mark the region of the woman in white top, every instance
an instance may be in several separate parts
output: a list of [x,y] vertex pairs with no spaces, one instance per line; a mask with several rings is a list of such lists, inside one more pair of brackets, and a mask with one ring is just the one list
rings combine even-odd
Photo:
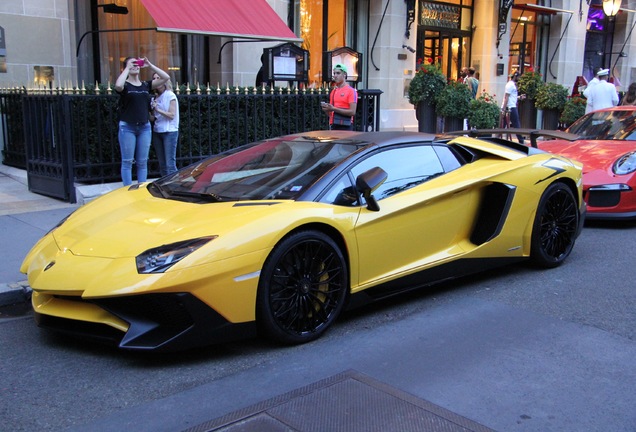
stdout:
[[179,109],[177,97],[172,90],[172,85],[170,81],[156,87],[157,96],[152,103],[153,114],[155,118],[153,130],[153,142],[159,163],[161,176],[167,175],[177,171],[176,162],[176,153],[178,141],[179,115]]

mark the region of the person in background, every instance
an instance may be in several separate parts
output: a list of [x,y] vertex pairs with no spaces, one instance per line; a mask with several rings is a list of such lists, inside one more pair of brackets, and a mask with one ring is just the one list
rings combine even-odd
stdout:
[[255,81],[255,87],[258,87],[270,85],[265,80],[265,67],[264,63],[266,59],[266,55],[264,52],[261,56],[260,61],[261,59],[261,65],[257,73]]
[[618,94],[615,86],[608,82],[609,69],[603,69],[598,72],[599,83],[594,86],[590,89],[588,86],[584,93],[587,98],[587,102],[591,107],[591,111],[594,111],[615,106],[618,104],[619,100]]
[[358,98],[357,91],[346,82],[347,74],[347,70],[345,66],[341,64],[336,64],[333,71],[333,79],[336,84],[330,94],[330,103],[322,102],[321,105],[323,111],[329,115],[330,130],[353,130],[353,122],[356,111]]
[[[120,112],[118,137],[121,151],[121,175],[124,186],[132,185],[132,164],[136,163],[137,173],[137,181],[141,183],[147,181],[147,165],[151,139],[150,110],[151,94],[152,90],[168,81],[169,75],[164,71],[149,62],[147,58],[139,58],[129,57],[124,60],[124,68],[115,83],[115,90],[120,96]],[[159,76],[158,80],[141,81],[139,75],[141,68],[149,68]]]
[[629,85],[628,90],[623,97],[622,102],[621,100],[621,105],[625,106],[626,105],[636,105],[636,82],[634,82]]
[[469,68],[465,66],[461,68],[458,81],[463,82],[461,83],[466,83],[466,81],[469,75]]
[[585,89],[583,92],[583,95],[587,100],[585,112],[586,114],[592,111],[592,107],[590,103],[588,95],[589,95],[589,91],[600,82],[599,77],[599,73],[604,69],[600,68],[597,68],[594,77],[590,80]]
[[471,90],[473,99],[475,99],[477,95],[479,85],[479,81],[475,76],[475,70],[473,67],[469,67],[468,70],[468,75],[466,78],[464,82],[470,89]]
[[[503,102],[501,107],[501,111],[509,113],[510,117],[510,126],[514,128],[520,128],[520,120],[518,110],[517,108],[518,92],[516,84],[520,75],[517,71],[509,75],[509,80],[505,86]],[[516,135],[521,144],[524,144],[524,139],[522,135]]]
[[573,97],[577,96],[582,97],[583,93],[586,88],[588,84],[587,79],[583,76],[577,76],[571,93],[571,97]]
[[177,171],[176,162],[176,153],[178,142],[179,130],[179,109],[177,97],[172,90],[172,85],[170,79],[156,88],[157,96],[152,103],[153,114],[155,119],[153,130],[153,141],[159,164],[161,177]]
[[[151,101],[149,109],[150,111],[150,117],[151,129],[154,129],[154,125],[155,119],[153,107],[154,101],[157,95],[157,91],[158,90],[154,89],[151,92]],[[155,81],[155,80],[160,78],[158,74],[155,71],[152,75],[152,80]]]

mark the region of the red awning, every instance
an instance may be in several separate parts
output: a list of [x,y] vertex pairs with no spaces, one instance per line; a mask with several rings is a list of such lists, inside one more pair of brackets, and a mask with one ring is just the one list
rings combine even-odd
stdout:
[[533,4],[515,4],[512,9],[524,10],[531,12],[535,12],[541,14],[549,15],[553,15],[557,13],[566,13],[573,14],[573,12],[568,10],[561,9],[550,7]]
[[292,32],[265,0],[140,0],[157,24],[157,31],[180,33],[212,35],[218,36],[293,42],[302,42],[302,40]]

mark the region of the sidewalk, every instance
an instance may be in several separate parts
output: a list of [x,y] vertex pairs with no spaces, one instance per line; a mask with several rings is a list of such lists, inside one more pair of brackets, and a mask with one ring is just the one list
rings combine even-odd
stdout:
[[72,204],[53,198],[30,192],[28,188],[28,182],[26,170],[10,167],[0,163],[0,225],[0,232],[5,246],[3,250],[3,258],[0,262],[0,307],[25,301],[30,297],[30,289],[26,280],[26,276],[19,272],[19,267],[28,250],[36,243],[38,239],[54,226],[60,220],[79,206],[102,194],[121,186],[119,183],[96,185],[76,185],[77,204]]
[[33,193],[28,190],[28,182],[26,170],[10,167],[0,163],[0,216],[61,208],[66,208],[74,205],[56,199]]

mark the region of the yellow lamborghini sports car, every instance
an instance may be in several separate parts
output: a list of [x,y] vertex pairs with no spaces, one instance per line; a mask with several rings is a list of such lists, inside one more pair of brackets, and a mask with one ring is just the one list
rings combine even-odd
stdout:
[[107,341],[127,350],[177,350],[260,333],[282,343],[303,343],[321,336],[354,296],[376,299],[526,258],[545,268],[557,266],[568,257],[582,226],[586,208],[582,196],[582,167],[578,162],[497,138],[446,137],[404,132],[317,131],[260,141],[206,159],[156,181],[122,188],[81,207],[40,240],[27,255],[21,267],[33,290],[32,302],[39,327]]

